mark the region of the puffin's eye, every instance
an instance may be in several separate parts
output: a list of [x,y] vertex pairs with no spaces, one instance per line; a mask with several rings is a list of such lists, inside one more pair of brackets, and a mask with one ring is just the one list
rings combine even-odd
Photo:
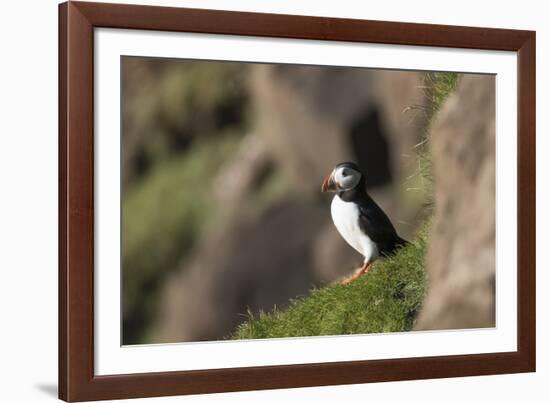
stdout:
[[345,177],[347,176],[347,173],[344,169],[342,172],[342,176]]

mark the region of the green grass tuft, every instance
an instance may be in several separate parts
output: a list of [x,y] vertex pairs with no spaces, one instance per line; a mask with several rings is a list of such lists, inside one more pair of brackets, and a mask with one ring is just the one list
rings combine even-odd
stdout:
[[[424,79],[424,93],[428,100],[428,106],[426,112],[431,123],[441,108],[445,101],[456,89],[460,80],[461,74],[450,72],[430,72],[425,74]],[[417,171],[414,177],[419,183],[416,188],[422,189],[426,202],[426,207],[433,206],[433,175],[431,153],[429,145],[430,137],[430,127],[428,127],[420,143],[416,145],[417,159]]]
[[425,86],[426,90],[425,92],[431,104],[431,108],[434,113],[439,111],[444,102],[448,97],[451,94],[456,90],[460,77],[459,73],[449,72],[430,72],[425,74]]
[[424,258],[428,228],[424,228],[410,245],[398,251],[395,255],[376,262],[367,274],[347,285],[333,285],[319,289],[313,289],[308,296],[292,300],[286,311],[276,309],[268,313],[262,312],[256,315],[248,312],[248,320],[239,326],[232,339],[252,339],[377,333],[386,332],[399,332],[411,330],[426,292],[427,282],[424,266]]

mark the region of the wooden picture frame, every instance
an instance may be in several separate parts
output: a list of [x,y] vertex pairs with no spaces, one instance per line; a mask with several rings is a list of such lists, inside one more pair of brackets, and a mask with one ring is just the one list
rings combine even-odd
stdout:
[[[526,31],[312,17],[145,6],[69,2],[59,5],[59,398],[68,401],[115,399],[268,389],[511,373],[535,371],[535,32]],[[94,376],[94,215],[94,29],[99,27],[254,36],[386,44],[515,51],[518,57],[518,122],[517,133],[518,155],[518,267],[517,352],[308,364],[102,376]]]

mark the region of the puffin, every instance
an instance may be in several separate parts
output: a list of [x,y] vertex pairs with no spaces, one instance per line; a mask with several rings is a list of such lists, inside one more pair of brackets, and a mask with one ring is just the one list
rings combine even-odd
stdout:
[[333,222],[340,235],[347,243],[364,257],[363,265],[355,270],[354,273],[342,280],[341,284],[347,284],[367,273],[371,264],[379,257],[392,255],[400,248],[409,243],[399,236],[387,215],[369,195],[366,191],[364,175],[356,164],[352,162],[343,162],[336,165],[332,171],[324,180],[321,188],[321,192],[335,192],[331,205],[331,214]]

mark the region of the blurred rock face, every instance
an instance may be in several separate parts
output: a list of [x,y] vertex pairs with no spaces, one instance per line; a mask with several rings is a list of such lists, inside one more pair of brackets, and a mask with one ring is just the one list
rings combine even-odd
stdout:
[[367,176],[367,184],[370,188],[389,184],[393,180],[411,173],[411,165],[415,165],[415,156],[410,154],[413,147],[421,138],[426,125],[426,117],[421,113],[404,113],[409,106],[425,107],[426,99],[421,88],[423,75],[419,73],[331,67],[271,65],[258,65],[252,70],[251,92],[255,101],[258,134],[265,138],[277,161],[299,192],[312,193],[318,191],[319,183],[336,163],[348,160],[357,161]]
[[431,129],[435,208],[427,260],[430,280],[430,289],[415,327],[419,330],[432,329],[489,327],[495,326],[495,99],[495,81],[493,76],[464,76],[456,93],[448,99]]
[[[158,342],[189,340],[212,340],[227,337],[244,318],[248,311],[257,312],[261,309],[272,309],[274,305],[284,308],[290,299],[307,292],[316,281],[315,275],[310,268],[313,254],[311,243],[323,221],[324,211],[319,206],[314,208],[301,202],[288,199],[271,207],[258,217],[252,217],[243,212],[235,213],[222,227],[212,230],[208,236],[201,241],[192,257],[182,265],[182,270],[168,282],[162,332],[158,336]],[[295,229],[296,222],[300,222],[300,230]]]
[[204,138],[218,137],[228,131],[238,131],[246,122],[242,115],[247,109],[247,95],[243,84],[248,66],[225,62],[185,61],[187,60],[125,56],[121,59],[123,104],[122,111],[123,128],[122,132],[124,144],[122,156],[123,171],[123,186],[127,187],[141,175],[145,174],[158,163],[186,149],[199,135]]

